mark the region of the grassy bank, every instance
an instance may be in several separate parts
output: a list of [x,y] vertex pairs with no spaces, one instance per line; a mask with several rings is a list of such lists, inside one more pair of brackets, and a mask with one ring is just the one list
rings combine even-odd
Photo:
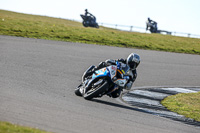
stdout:
[[47,132],[36,129],[31,128],[27,127],[20,126],[16,125],[6,122],[0,122],[0,133],[47,133]]
[[103,27],[98,28],[100,29],[91,28],[87,28],[83,27],[81,23],[63,19],[32,15],[24,14],[17,13],[3,10],[0,10],[0,35],[8,35],[24,37],[45,39],[54,40],[68,41],[73,42],[79,42],[93,44],[108,45],[112,46],[125,47],[145,49],[154,50],[166,51],[175,52],[195,54],[200,54],[200,39],[180,37],[177,37],[168,35],[154,34],[150,34],[130,32],[120,31]]
[[170,96],[166,98],[162,101],[162,104],[168,108],[166,109],[172,110],[170,111],[177,112],[179,114],[183,115],[189,118],[192,118],[197,121],[200,121],[200,92],[196,93],[184,93]]

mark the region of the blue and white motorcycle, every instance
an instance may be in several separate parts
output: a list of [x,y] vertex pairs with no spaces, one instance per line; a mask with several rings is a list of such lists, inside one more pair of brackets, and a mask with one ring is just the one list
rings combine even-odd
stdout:
[[82,77],[82,82],[75,90],[75,94],[78,96],[82,96],[87,100],[91,100],[92,98],[101,97],[104,95],[107,95],[112,97],[112,92],[116,91],[117,89],[124,88],[124,87],[129,79],[129,76],[126,76],[123,74],[127,72],[124,72],[129,70],[128,69],[124,71],[125,70],[120,70],[120,65],[118,62],[117,65],[113,65],[94,71],[95,72],[91,75],[89,76],[85,76],[96,66],[90,66],[84,73]]

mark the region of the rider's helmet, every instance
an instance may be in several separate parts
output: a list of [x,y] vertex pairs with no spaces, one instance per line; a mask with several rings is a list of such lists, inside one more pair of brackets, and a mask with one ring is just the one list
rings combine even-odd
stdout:
[[139,55],[135,53],[131,53],[127,58],[126,63],[130,68],[131,70],[135,70],[140,63],[140,56]]

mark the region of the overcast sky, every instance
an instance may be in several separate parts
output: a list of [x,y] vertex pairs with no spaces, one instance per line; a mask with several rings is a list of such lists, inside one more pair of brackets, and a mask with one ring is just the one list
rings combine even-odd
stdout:
[[141,27],[146,27],[145,23],[148,17],[154,20],[158,23],[158,29],[180,32],[195,34],[200,35],[200,0],[0,0],[0,9],[2,9],[24,13],[42,15],[63,18],[68,19],[81,20],[80,14],[84,13],[84,10],[87,8],[89,12],[96,16],[97,22],[114,24],[123,25],[131,25]]

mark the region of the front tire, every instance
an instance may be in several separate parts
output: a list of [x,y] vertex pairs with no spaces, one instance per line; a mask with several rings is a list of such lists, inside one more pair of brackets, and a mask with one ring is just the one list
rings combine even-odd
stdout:
[[82,23],[84,27],[88,27],[88,25],[84,20]]
[[83,85],[81,84],[75,89],[74,93],[78,96],[82,96],[81,92],[80,91],[80,87]]
[[83,96],[86,100],[90,100],[95,97],[99,96],[99,94],[101,94],[106,91],[106,90],[109,86],[107,81],[104,81],[101,85],[94,88],[92,87],[86,92],[85,93]]

